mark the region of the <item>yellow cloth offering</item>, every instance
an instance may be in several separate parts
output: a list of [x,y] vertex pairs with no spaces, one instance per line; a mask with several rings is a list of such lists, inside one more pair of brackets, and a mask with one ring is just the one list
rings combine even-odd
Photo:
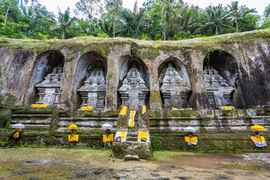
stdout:
[[87,106],[81,106],[80,110],[86,112],[90,112],[94,110],[94,107],[89,105],[85,105]]
[[136,111],[135,110],[131,110],[130,113],[129,122],[129,126],[130,128],[134,128],[135,126],[135,121]]
[[185,142],[189,145],[197,145],[198,143],[198,136],[194,135],[190,136],[185,136],[184,138]]
[[120,142],[125,142],[127,137],[127,131],[118,131],[117,133],[116,131],[115,140],[115,141]]
[[144,114],[146,113],[147,109],[145,105],[143,105],[142,108],[141,113]]
[[49,105],[47,104],[33,104],[32,103],[31,108],[36,109],[48,108]]
[[70,130],[74,130],[78,129],[78,127],[75,123],[71,123],[70,125],[69,123],[68,129]]
[[20,138],[20,133],[21,132],[17,131],[13,134],[13,139],[17,139]]
[[138,131],[138,141],[141,142],[149,142],[150,140],[149,132],[147,131]]
[[79,142],[79,135],[77,134],[71,134],[69,135],[68,136],[68,142],[70,143]]
[[103,139],[102,137],[103,143],[109,143],[113,142],[114,136],[114,134],[103,134]]
[[236,108],[233,106],[232,106],[226,105],[228,106],[224,106],[221,108],[225,111],[232,111]]
[[254,135],[250,137],[250,138],[254,144],[255,146],[260,148],[261,147],[267,147],[267,144],[264,136],[260,135]]
[[123,105],[124,106],[121,106],[119,114],[119,116],[126,116],[128,112],[128,107]]
[[261,125],[256,125],[258,124],[254,125],[250,127],[251,131],[256,131],[261,132],[262,131],[266,131],[265,127]]

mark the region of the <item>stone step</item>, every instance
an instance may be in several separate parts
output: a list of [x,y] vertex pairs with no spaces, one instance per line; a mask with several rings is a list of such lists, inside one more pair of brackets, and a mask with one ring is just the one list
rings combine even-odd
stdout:
[[136,141],[137,143],[137,137],[133,137],[129,136],[127,137],[127,141],[135,142]]
[[11,124],[21,123],[26,124],[49,124],[51,123],[51,119],[46,119],[42,120],[40,119],[36,120],[22,119],[12,119],[11,122]]
[[[116,126],[117,125],[113,122],[103,121],[75,121],[78,126],[81,127],[90,127],[101,128],[104,123],[108,123],[112,124],[115,128]],[[59,121],[58,124],[59,127],[67,127],[70,123],[72,121]]]
[[[79,127],[79,131],[95,131],[100,130],[100,127]],[[60,127],[55,131],[60,132],[68,132],[69,131],[67,127]]]
[[42,130],[49,130],[50,129],[50,125],[44,125],[40,124],[38,125],[34,124],[36,125],[29,124],[25,124],[25,128],[26,132],[28,130],[37,130],[35,131]]
[[27,118],[42,117],[48,117],[48,118],[53,116],[50,114],[12,114],[12,118]]
[[124,160],[127,161],[139,161],[140,159],[138,155],[131,155],[127,154],[129,155],[125,155]]
[[138,133],[136,132],[131,132],[129,130],[127,135],[130,136],[137,136]]
[[98,121],[96,120],[101,121],[118,121],[118,117],[78,117],[74,118],[68,117],[60,117],[59,120],[62,121],[75,121],[73,122],[80,121]]

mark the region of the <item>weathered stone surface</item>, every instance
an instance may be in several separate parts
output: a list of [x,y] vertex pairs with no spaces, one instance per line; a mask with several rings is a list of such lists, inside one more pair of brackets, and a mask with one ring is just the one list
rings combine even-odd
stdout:
[[[154,110],[160,109],[162,104],[162,99],[160,95],[159,76],[158,68],[169,59],[183,63],[187,70],[191,86],[191,92],[189,100],[190,105],[195,108],[200,108],[204,107],[201,98],[205,91],[203,88],[203,80],[204,62],[209,53],[215,50],[225,52],[231,56],[236,66],[235,72],[238,74],[237,86],[234,92],[233,101],[237,107],[253,107],[259,105],[266,105],[270,103],[270,78],[269,80],[270,64],[269,60],[270,54],[270,30],[257,31],[224,35],[206,38],[178,41],[143,41],[128,39],[121,39],[78,38],[67,40],[25,40],[3,39],[0,42],[0,83],[1,89],[0,94],[2,103],[7,104],[30,105],[34,99],[34,86],[40,79],[36,69],[42,64],[52,66],[56,65],[45,59],[52,58],[57,62],[61,63],[60,57],[64,56],[64,75],[61,85],[62,95],[60,101],[66,110],[77,109],[80,101],[77,90],[83,83],[76,80],[82,80],[87,76],[81,75],[77,72],[84,72],[83,66],[99,56],[105,61],[106,87],[105,110],[116,110],[119,104],[119,97],[118,90],[121,76],[124,70],[122,65],[126,63],[129,59],[135,59],[140,61],[145,68],[145,76],[148,77],[149,89],[149,106]],[[90,52],[94,55],[86,59],[84,64],[80,65],[82,57]],[[47,55],[52,52],[57,52],[58,56]],[[223,77],[234,79],[230,75]],[[226,68],[231,66],[225,65]],[[214,68],[218,68],[214,64]]]
[[127,161],[139,161],[140,159],[138,155],[131,155],[127,154],[129,155],[125,155],[124,160]]
[[112,148],[113,155],[114,157],[123,159],[127,156],[125,155],[136,156],[137,156],[141,159],[151,159],[152,155],[151,146],[149,143],[128,142],[120,143],[118,142],[114,142]]

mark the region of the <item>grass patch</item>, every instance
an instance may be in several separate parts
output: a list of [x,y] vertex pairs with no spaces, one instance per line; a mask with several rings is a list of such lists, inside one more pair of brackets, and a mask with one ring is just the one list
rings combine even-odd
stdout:
[[228,164],[224,164],[223,167],[227,169],[236,169],[240,170],[253,171],[261,171],[266,169],[265,167],[252,163],[226,163]]
[[169,151],[154,151],[153,156],[153,160],[159,161],[171,159],[176,156],[192,156],[200,154],[198,153],[185,152]]
[[48,159],[46,158],[64,160],[78,161],[76,160],[85,161],[89,161],[86,159],[93,159],[100,158],[102,159],[110,157],[112,151],[108,150],[98,150],[86,148],[82,149],[83,148],[77,149],[78,148],[73,149],[67,148],[57,148],[53,147],[55,148],[16,148],[0,149],[0,161],[21,161],[25,160],[44,159]]

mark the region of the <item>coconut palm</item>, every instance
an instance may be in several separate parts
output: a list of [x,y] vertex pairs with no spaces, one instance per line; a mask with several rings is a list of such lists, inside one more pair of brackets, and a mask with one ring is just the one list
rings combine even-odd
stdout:
[[254,9],[250,9],[245,6],[239,6],[239,2],[238,1],[234,1],[228,6],[229,8],[229,10],[230,14],[229,19],[233,24],[235,28],[235,31],[238,32],[239,32],[239,28],[240,22],[241,21],[249,14],[254,13],[256,13],[256,10]]
[[69,28],[75,19],[76,18],[71,17],[70,13],[70,9],[69,8],[67,9],[63,12],[62,13],[60,9],[59,8],[58,16],[56,20],[57,22],[56,26],[51,30],[56,31],[60,31],[62,35],[62,39],[66,39],[67,38],[67,34],[68,26]]
[[228,21],[229,23],[228,17],[229,19],[230,13],[226,10],[228,9],[224,8],[221,4],[217,6],[209,6],[206,10],[206,22],[204,26],[208,32],[216,34],[216,35],[224,32],[224,28],[229,27]]

